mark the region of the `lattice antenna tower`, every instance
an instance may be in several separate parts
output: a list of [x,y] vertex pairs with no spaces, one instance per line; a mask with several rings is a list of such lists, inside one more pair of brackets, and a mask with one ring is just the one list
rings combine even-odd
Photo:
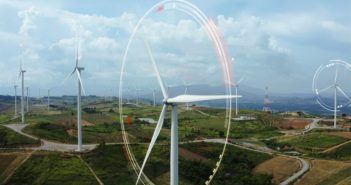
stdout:
[[268,87],[266,87],[265,90],[264,104],[263,111],[266,112],[271,112],[271,107],[270,109],[271,101],[269,100],[268,91]]

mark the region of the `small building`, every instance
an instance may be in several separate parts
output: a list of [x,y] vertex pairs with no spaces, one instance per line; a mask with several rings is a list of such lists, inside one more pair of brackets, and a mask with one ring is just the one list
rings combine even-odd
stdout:
[[247,121],[256,120],[256,118],[251,116],[238,116],[240,117],[231,118],[235,121]]
[[138,118],[138,120],[142,122],[146,122],[150,124],[157,124],[157,121],[153,120],[155,119],[149,118]]

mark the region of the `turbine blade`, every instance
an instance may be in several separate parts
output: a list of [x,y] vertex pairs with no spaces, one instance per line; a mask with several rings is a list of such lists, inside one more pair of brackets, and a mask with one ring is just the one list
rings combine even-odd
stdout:
[[[60,82],[58,86],[62,86],[60,85],[64,84],[64,82],[68,79],[75,73],[76,69],[75,69],[70,73]],[[55,87],[50,88],[52,89]]]
[[81,77],[80,72],[77,68],[76,71],[76,72],[79,82],[81,86],[81,88],[83,92],[84,96],[86,96],[86,95],[83,85]]
[[167,99],[168,97],[167,93],[162,80],[157,66],[150,48],[149,45],[145,39],[145,44],[151,60],[155,71],[156,73],[159,84],[164,98]]
[[168,99],[167,102],[168,103],[187,103],[196,102],[205,101],[218,100],[231,99],[240,98],[243,96],[237,95],[230,95],[232,96],[226,95],[180,95],[173,98]]
[[351,101],[351,98],[338,86],[336,86],[337,89],[350,101]]
[[137,185],[139,181],[144,168],[147,161],[156,141],[156,140],[158,137],[162,128],[164,122],[164,118],[167,107],[167,106],[168,105],[164,104],[161,112],[160,115],[156,128],[155,128],[153,136],[148,148],[147,152],[145,157],[137,179],[136,184]]
[[243,76],[243,78],[242,76],[236,84],[237,85],[238,85],[243,81],[245,76]]
[[78,67],[78,48],[77,46],[77,50],[76,53],[77,51],[76,56],[76,67]]
[[80,39],[79,41],[80,36],[79,33],[80,35],[79,30],[77,30],[76,37],[76,43],[77,41],[76,46],[76,69],[78,67],[79,59],[79,43]]
[[330,86],[325,88],[321,90],[318,90],[318,88],[316,93],[318,94],[327,90],[335,86],[333,85]]

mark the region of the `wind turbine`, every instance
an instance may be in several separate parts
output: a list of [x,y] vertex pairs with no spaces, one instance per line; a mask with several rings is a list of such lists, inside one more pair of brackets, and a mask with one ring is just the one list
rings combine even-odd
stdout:
[[14,114],[15,113],[14,116],[15,117],[17,117],[17,85],[14,85],[15,95],[14,99],[15,103],[15,109],[14,112],[15,110]]
[[139,103],[139,97],[140,89],[136,88],[135,87],[136,95],[136,104],[138,107]]
[[25,121],[24,114],[24,73],[27,72],[23,69],[22,68],[22,59],[20,63],[20,67],[19,78],[20,76],[22,81],[21,82],[22,86],[21,93],[21,118],[22,116],[21,120],[21,122],[23,125]]
[[[85,96],[85,92],[84,90],[82,81],[81,76],[81,71],[85,70],[84,69],[84,67],[80,67],[79,64],[79,40],[77,44],[76,55],[76,64],[73,70],[61,83],[61,84],[71,76],[76,73],[78,82],[77,101],[77,122],[78,142],[76,151],[79,152],[80,152],[83,150],[82,145],[82,140],[81,121],[81,93],[82,91]],[[49,102],[49,99],[48,100]]]
[[[235,87],[235,95],[238,95],[238,90],[239,84],[243,81],[244,77],[242,77],[239,81],[231,85],[234,87]],[[236,97],[235,102],[235,115],[238,115],[238,100]]]
[[158,69],[152,53],[150,48],[147,42],[145,40],[146,47],[148,52],[155,71],[157,76],[157,79],[161,89],[163,96],[163,107],[160,116],[150,143],[145,157],[142,166],[140,170],[136,184],[138,184],[139,181],[143,172],[143,170],[158,136],[159,136],[161,130],[163,125],[166,111],[168,106],[172,107],[171,120],[171,135],[170,168],[170,185],[178,185],[178,177],[179,179],[178,172],[178,120],[177,105],[181,104],[204,101],[218,100],[238,98],[242,96],[230,95],[232,96],[226,95],[181,95],[171,98],[169,98]]
[[[190,83],[186,83],[184,80],[183,83],[185,87],[184,95],[187,95],[188,91],[188,88],[192,85]],[[189,110],[189,103],[186,103],[186,110]]]
[[[336,128],[337,116],[337,111],[347,105],[351,103],[351,99],[339,85],[338,80],[338,66],[340,65],[345,68],[351,71],[351,66],[347,63],[343,61],[339,60],[331,60],[332,63],[329,64],[324,66],[320,66],[317,70],[314,77],[313,82],[313,87],[318,99],[317,100],[317,101],[321,106],[327,110],[335,112],[334,113],[334,123],[333,127]],[[323,89],[319,90],[316,85],[316,82],[319,77],[319,75],[324,69],[335,66],[335,72],[334,81],[332,85]],[[333,89],[334,100],[333,107],[326,104],[321,100],[320,95],[323,92],[329,90],[329,89]],[[342,94],[348,101],[346,104],[341,104],[343,103],[338,104],[337,94],[338,92]]]

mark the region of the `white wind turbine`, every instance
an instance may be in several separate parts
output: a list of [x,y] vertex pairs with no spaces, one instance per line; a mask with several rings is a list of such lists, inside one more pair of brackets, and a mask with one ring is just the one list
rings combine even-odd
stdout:
[[178,172],[178,121],[177,106],[180,104],[190,103],[194,102],[205,101],[218,100],[238,98],[242,96],[216,95],[181,95],[171,98],[169,98],[156,64],[150,48],[147,42],[145,40],[146,47],[148,52],[155,71],[157,76],[158,82],[160,86],[163,96],[163,107],[160,116],[150,143],[145,157],[136,182],[137,185],[143,173],[143,170],[158,136],[159,136],[160,132],[162,128],[167,107],[169,106],[172,108],[171,121],[171,130],[170,165],[170,185],[178,185],[178,177],[179,179]]
[[[342,108],[351,103],[351,99],[346,93],[339,85],[338,80],[338,66],[340,65],[345,68],[349,70],[351,73],[351,65],[350,65],[343,61],[339,60],[332,60],[330,61],[334,63],[331,63],[325,66],[320,66],[322,67],[318,68],[315,74],[313,81],[313,87],[316,94],[318,98],[317,101],[321,106],[327,110],[330,110],[334,112],[334,126],[332,127],[336,128],[337,118],[337,111]],[[328,87],[325,88],[320,90],[316,87],[316,81],[317,81],[322,70],[335,66],[335,70],[334,83]],[[323,103],[323,102],[320,97],[319,97],[322,92],[329,90],[330,89],[334,89],[334,104],[332,109],[330,105],[330,107]],[[342,94],[348,101],[345,105],[340,103],[338,105],[338,101],[337,96],[338,92]]]
[[23,124],[25,123],[24,112],[24,100],[25,102],[24,97],[24,73],[27,72],[23,69],[22,68],[22,60],[21,58],[20,67],[19,77],[21,77],[21,85],[22,83],[21,90],[21,123]]
[[[79,64],[79,38],[77,43],[76,58],[76,63],[75,67],[71,73],[65,78],[61,84],[67,79],[74,74],[78,75],[77,76],[78,82],[77,102],[77,125],[78,139],[78,143],[76,151],[79,152],[80,152],[83,150],[82,145],[82,140],[81,121],[81,92],[83,91],[84,96],[85,94],[85,93],[82,82],[81,75],[81,71],[85,70],[84,69],[84,67],[80,67]],[[49,94],[49,91],[48,92]],[[48,100],[49,102],[49,99]]]
[[140,89],[139,88],[135,88],[136,96],[136,104],[138,107],[139,103]]
[[[185,88],[184,95],[187,95],[188,91],[188,88],[192,85],[190,83],[186,83],[184,80],[183,83]],[[189,103],[186,103],[186,110],[189,110]]]
[[[240,80],[235,83],[232,84],[233,87],[235,87],[235,95],[238,95],[238,90],[239,84],[243,81],[244,77],[243,76]],[[235,99],[235,115],[238,115],[238,99]]]

